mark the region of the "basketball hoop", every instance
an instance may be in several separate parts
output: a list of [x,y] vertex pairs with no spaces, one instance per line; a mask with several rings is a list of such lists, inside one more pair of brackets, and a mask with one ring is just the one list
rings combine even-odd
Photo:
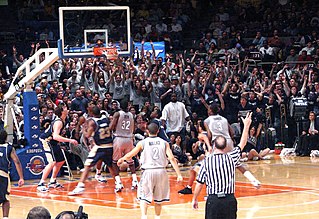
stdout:
[[96,57],[104,55],[108,60],[117,60],[118,56],[118,53],[117,49],[112,47],[113,48],[101,47],[94,47],[93,49],[93,53]]

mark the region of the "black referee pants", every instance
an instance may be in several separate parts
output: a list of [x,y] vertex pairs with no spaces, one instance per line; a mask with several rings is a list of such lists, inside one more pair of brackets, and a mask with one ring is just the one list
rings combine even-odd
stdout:
[[237,217],[237,201],[234,195],[232,194],[228,194],[230,195],[225,195],[225,197],[219,197],[216,195],[209,195],[206,202],[205,215],[205,219],[236,219]]

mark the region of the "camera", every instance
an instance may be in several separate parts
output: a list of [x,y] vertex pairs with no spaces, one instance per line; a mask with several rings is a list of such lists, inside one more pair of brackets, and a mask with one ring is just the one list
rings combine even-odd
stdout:
[[88,219],[88,215],[87,214],[83,212],[83,206],[79,206],[79,207],[77,212],[69,211],[64,211],[58,214],[55,218],[56,219],[63,219],[63,216],[68,215],[69,215],[75,219]]

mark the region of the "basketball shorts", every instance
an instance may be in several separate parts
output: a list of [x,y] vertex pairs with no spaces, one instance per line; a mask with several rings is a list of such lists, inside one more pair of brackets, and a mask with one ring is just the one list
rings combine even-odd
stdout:
[[59,145],[55,145],[49,144],[51,143],[46,140],[42,139],[39,140],[42,142],[43,148],[44,149],[47,160],[49,163],[56,162],[60,162],[65,161],[64,154],[63,156],[62,150]]
[[87,166],[93,166],[100,160],[101,160],[109,167],[111,167],[112,163],[113,148],[112,145],[106,146],[101,146],[95,145],[93,147],[89,153],[88,157],[86,160],[84,165]]
[[0,176],[0,204],[5,203],[3,202],[8,201],[8,196],[10,192],[10,181],[8,177]]
[[[131,151],[134,147],[133,143],[133,139],[131,138],[115,137],[113,141],[113,161],[115,162],[117,161],[126,154]],[[127,160],[128,163],[133,162],[132,158],[131,160]]]
[[156,203],[168,202],[170,198],[170,190],[168,176],[165,168],[161,169],[148,169],[143,171],[141,177],[140,182],[140,186],[138,192],[138,196],[141,201],[144,201],[149,204],[153,201],[152,200]]

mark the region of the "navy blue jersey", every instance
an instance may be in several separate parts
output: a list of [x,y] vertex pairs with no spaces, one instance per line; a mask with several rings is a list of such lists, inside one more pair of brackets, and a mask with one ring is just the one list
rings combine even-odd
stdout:
[[94,140],[97,145],[109,144],[113,142],[112,133],[110,130],[109,126],[110,124],[109,120],[105,117],[100,117],[102,118],[93,118],[93,119],[96,123],[97,126],[94,135]]
[[0,145],[0,175],[2,170],[3,171],[6,173],[9,173],[10,161],[10,155],[13,149],[13,146],[11,144],[5,143]]
[[166,141],[169,143],[170,143],[170,139],[167,135],[162,124],[161,120],[155,118],[155,119],[152,120],[151,123],[155,123],[159,128],[159,131],[157,136]]
[[61,133],[63,129],[64,125],[63,121],[59,118],[56,118],[56,119],[52,121],[50,125],[40,136],[41,139],[46,140],[48,139],[49,140],[51,145],[53,146],[54,145],[58,145],[58,141],[54,140],[53,139],[53,129],[54,123],[58,121],[62,121],[63,125],[63,127],[61,129],[59,134],[61,134]]

